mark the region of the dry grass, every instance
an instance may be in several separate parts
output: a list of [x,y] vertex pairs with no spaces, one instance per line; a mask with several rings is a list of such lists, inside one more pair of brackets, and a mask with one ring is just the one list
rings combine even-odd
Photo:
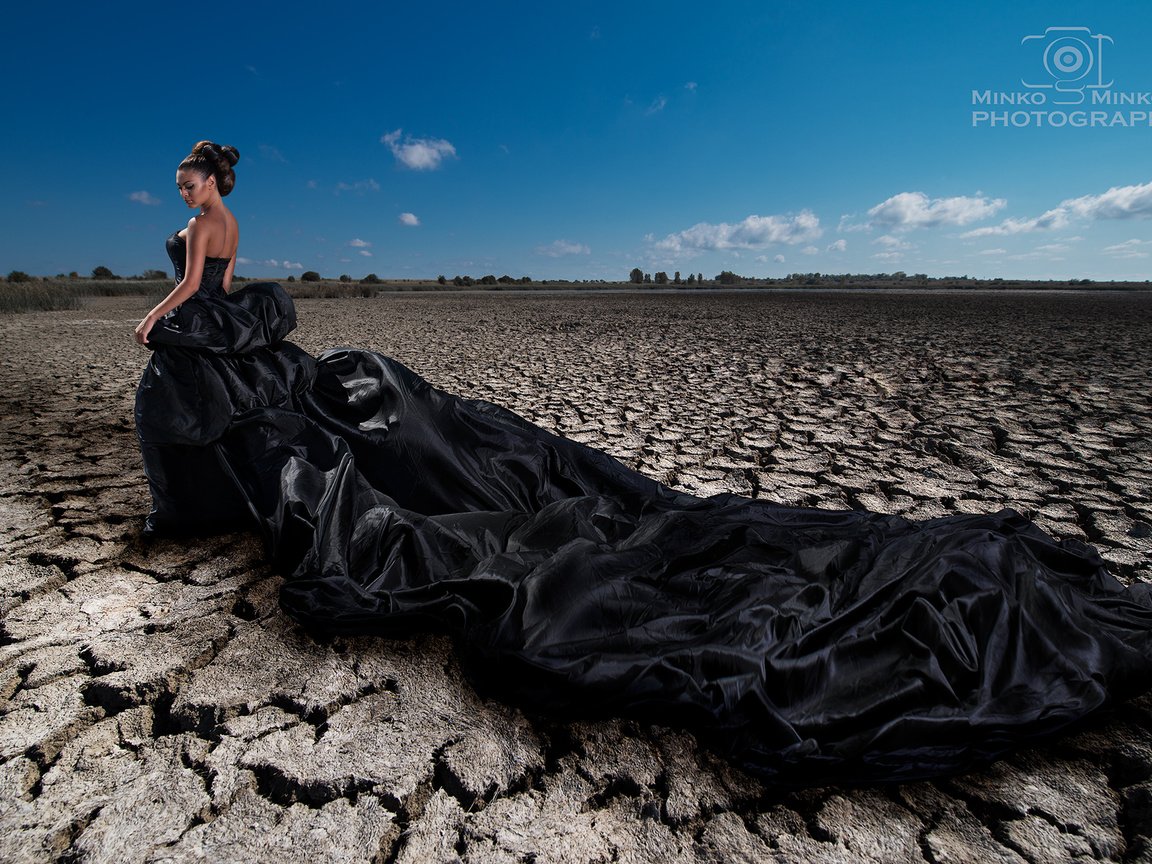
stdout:
[[25,282],[0,282],[0,313],[12,313],[77,309],[81,307],[83,298],[97,296],[162,296],[171,286],[170,281],[120,280],[82,280],[50,280]]

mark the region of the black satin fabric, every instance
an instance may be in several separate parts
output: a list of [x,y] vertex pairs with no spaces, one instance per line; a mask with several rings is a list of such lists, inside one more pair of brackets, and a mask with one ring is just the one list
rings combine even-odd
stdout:
[[[223,280],[231,259],[227,257],[219,257],[205,256],[200,285],[197,292],[198,299],[224,299],[226,293],[223,287]],[[187,252],[187,239],[178,231],[168,237],[166,241],[166,251],[173,264],[177,284],[183,279],[186,266]]]
[[447,395],[389,357],[350,348],[313,358],[282,339],[294,323],[291,301],[275,283],[262,283],[186,312],[152,332],[155,351],[141,383],[136,414],[156,509],[152,525],[161,530],[211,530],[245,512],[262,528],[286,581],[280,597],[283,609],[315,633],[397,635],[437,629],[455,637],[466,669],[480,692],[559,717],[628,717],[691,729],[710,746],[780,786],[913,779],[961,770],[1057,731],[1152,684],[1152,599],[1146,585],[1127,589],[1107,573],[1095,549],[1075,541],[1056,541],[1014,511],[920,521],[866,512],[790,508],[728,494],[702,499],[664,487],[598,451],[550,434],[495,404]]

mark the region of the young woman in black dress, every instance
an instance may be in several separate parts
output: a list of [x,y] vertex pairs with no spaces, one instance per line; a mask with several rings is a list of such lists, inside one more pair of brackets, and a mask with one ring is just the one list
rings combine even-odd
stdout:
[[168,239],[169,253],[177,267],[177,283],[171,292],[142,319],[135,329],[136,340],[144,345],[155,323],[201,290],[219,296],[228,292],[231,288],[239,237],[237,220],[221,199],[230,193],[235,183],[234,167],[239,159],[239,152],[232,146],[221,146],[209,141],[200,141],[177,167],[175,184],[188,208],[199,208],[200,212],[189,220],[186,226]]

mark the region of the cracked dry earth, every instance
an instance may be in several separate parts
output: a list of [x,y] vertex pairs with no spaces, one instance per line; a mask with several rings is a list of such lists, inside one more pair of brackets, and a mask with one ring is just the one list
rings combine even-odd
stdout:
[[[690,733],[626,722],[569,724],[477,698],[444,639],[314,641],[276,608],[279,579],[263,562],[260,540],[246,533],[195,541],[142,543],[138,535],[148,504],[132,423],[133,392],[147,354],[129,339],[145,300],[95,299],[83,311],[7,316],[0,328],[0,860],[86,862],[275,861],[473,862],[700,861],[933,862],[1152,861],[1152,698],[1135,701],[1067,736],[962,776],[896,786],[774,792],[698,746]],[[297,342],[312,351],[351,343],[392,354],[446,389],[499,402],[564,435],[597,445],[670,484],[703,494],[726,490],[790,504],[900,512],[916,517],[1017,507],[1051,532],[1096,543],[1121,580],[1152,579],[1152,294],[777,293],[390,294],[367,300],[301,300]]]

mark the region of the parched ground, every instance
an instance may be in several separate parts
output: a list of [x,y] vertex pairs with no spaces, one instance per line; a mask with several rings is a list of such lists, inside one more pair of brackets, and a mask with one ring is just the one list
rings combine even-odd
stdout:
[[[278,586],[251,534],[146,545],[137,536],[149,504],[132,425],[132,395],[147,354],[129,339],[145,301],[96,299],[83,311],[0,318],[0,855],[5,862],[375,861],[420,862],[748,861],[893,862],[1152,861],[1152,699],[1145,698],[1076,733],[963,776],[898,786],[774,793],[699,747],[689,733],[626,722],[579,724],[533,717],[474,695],[444,639],[315,641],[277,610]],[[600,446],[665,482],[699,493],[727,490],[792,504],[899,512],[919,517],[1017,507],[1055,534],[1094,542],[1122,580],[1152,579],[1152,294],[781,294],[397,294],[362,300],[301,300],[297,342],[312,351],[351,343],[392,354],[446,389],[499,402],[564,435]]]

